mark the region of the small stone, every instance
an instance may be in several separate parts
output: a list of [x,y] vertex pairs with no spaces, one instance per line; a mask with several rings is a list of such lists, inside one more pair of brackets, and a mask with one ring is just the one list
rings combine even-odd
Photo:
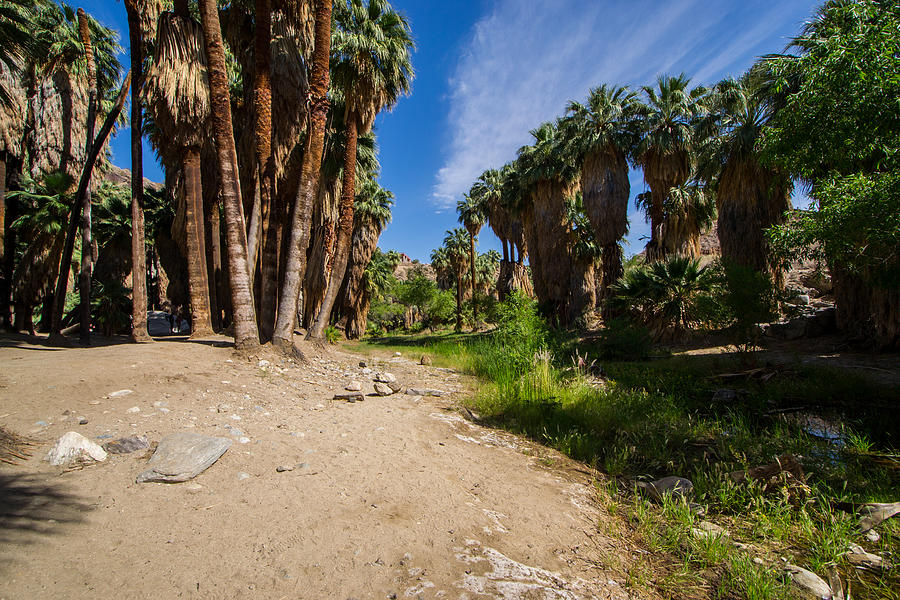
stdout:
[[190,484],[185,487],[188,493],[195,494],[200,493],[204,489],[202,485],[195,483]]
[[361,373],[366,374],[370,374],[374,371],[373,370],[367,367],[362,369]]
[[78,421],[79,425],[84,425],[89,423],[88,419],[82,416],[83,417],[78,417]]
[[386,384],[381,382],[375,382],[374,387],[375,393],[380,396],[389,396],[395,393],[393,389]]
[[170,412],[170,409],[163,407],[158,408],[159,412],[165,414]]
[[396,377],[392,374],[388,372],[380,372],[376,373],[373,379],[375,382],[386,383],[392,383],[396,382]]
[[356,392],[360,391],[362,388],[361,382],[357,381],[351,381],[344,389],[347,391]]
[[397,351],[399,352],[394,352],[393,356],[396,357],[400,357],[402,356],[401,352]]
[[136,413],[140,412],[140,408],[136,406],[135,406],[126,410],[127,413]]
[[717,538],[730,535],[725,529],[713,523],[706,521],[702,521],[694,528],[692,528],[692,533],[694,537],[703,538]]
[[[339,394],[334,395],[333,400],[343,400],[351,403],[364,401],[364,397],[363,394],[356,392],[357,393]],[[325,407],[317,404],[316,408],[323,408]]]
[[796,296],[795,300],[795,304],[807,306],[810,304],[810,296],[806,294],[801,294]]
[[245,472],[239,472],[237,476],[238,480],[240,481],[248,479],[252,476],[251,475]]
[[238,421],[242,419],[240,415],[235,414],[231,414],[229,418],[233,420]]
[[100,404],[100,401],[98,400],[93,400],[89,402],[90,405],[94,405],[95,406]]
[[149,440],[144,436],[128,436],[130,437],[120,438],[106,443],[102,446],[106,451],[112,454],[128,454],[140,450],[150,448]]
[[107,453],[99,445],[76,432],[69,432],[61,436],[45,458],[51,465],[58,466],[67,464],[76,460],[103,461],[107,459]]
[[40,421],[35,422],[35,425],[41,427],[45,427],[49,426],[49,423],[45,421],[42,420]]
[[295,470],[293,466],[285,465],[280,466],[276,467],[276,472],[280,472],[278,473],[291,471]]
[[242,444],[246,444],[251,442],[251,439],[248,437],[245,436],[238,438],[238,442]]
[[108,398],[117,398],[126,396],[132,394],[134,390],[126,389],[122,389],[108,394]]
[[873,529],[868,531],[864,534],[867,540],[873,543],[876,543],[880,541],[881,537],[879,533]]
[[408,395],[417,396],[421,396],[442,397],[448,393],[441,390],[426,388],[407,388],[405,393]]
[[169,402],[165,401],[155,401],[152,405],[157,408],[163,407],[167,407]]
[[423,366],[429,366],[432,364],[432,360],[430,356],[428,355],[422,355],[419,361],[419,364]]
[[367,366],[367,365],[366,361],[359,361],[358,366],[361,368],[366,368]]
[[693,496],[693,485],[691,481],[685,478],[674,476],[669,476],[651,483],[637,482],[637,488],[645,492],[654,500],[658,502],[662,500],[664,496],[670,495],[674,498],[688,500]]
[[263,359],[258,361],[258,367],[261,368],[265,368],[271,365],[270,361]]

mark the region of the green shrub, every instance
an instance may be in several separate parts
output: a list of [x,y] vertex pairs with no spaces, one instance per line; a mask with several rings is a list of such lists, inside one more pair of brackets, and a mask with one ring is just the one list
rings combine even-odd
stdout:
[[342,336],[341,332],[335,326],[330,326],[325,329],[325,338],[329,344],[337,344],[341,340]]

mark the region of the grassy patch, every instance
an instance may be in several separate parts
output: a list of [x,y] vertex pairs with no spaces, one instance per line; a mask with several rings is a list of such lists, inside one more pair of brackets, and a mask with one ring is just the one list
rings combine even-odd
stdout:
[[[363,347],[430,353],[438,364],[454,366],[481,378],[482,384],[467,404],[489,424],[522,434],[617,477],[646,480],[674,474],[693,480],[696,500],[708,510],[710,520],[725,525],[734,537],[751,544],[770,559],[786,558],[823,576],[835,564],[844,578],[851,580],[855,599],[897,598],[900,582],[897,569],[875,576],[849,567],[844,556],[851,541],[888,558],[900,556],[900,526],[892,521],[878,527],[883,539],[875,545],[857,533],[855,515],[840,509],[871,501],[896,501],[900,484],[900,456],[897,452],[898,418],[885,400],[897,394],[846,371],[795,365],[747,369],[746,355],[671,356],[637,361],[602,359],[610,355],[608,341],[601,347],[555,338],[529,319],[527,310],[519,330],[503,323],[493,335],[448,334],[369,340]],[[609,502],[614,510],[627,515],[650,551],[667,553],[679,559],[654,580],[664,594],[682,588],[684,597],[767,598],[790,597],[781,575],[752,561],[747,552],[735,550],[729,541],[696,538],[690,533],[695,520],[685,505],[656,507],[635,502],[627,495]],[[800,457],[808,479],[806,490],[764,492],[760,485],[734,484],[728,473],[767,463],[786,452]],[[647,585],[646,564],[636,564],[628,575],[635,588]]]

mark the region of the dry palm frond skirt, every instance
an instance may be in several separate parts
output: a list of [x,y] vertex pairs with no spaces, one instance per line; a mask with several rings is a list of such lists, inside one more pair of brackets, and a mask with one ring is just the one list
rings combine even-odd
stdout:
[[15,460],[26,460],[31,456],[30,447],[35,445],[33,442],[14,433],[0,426],[0,462],[11,464],[16,464]]

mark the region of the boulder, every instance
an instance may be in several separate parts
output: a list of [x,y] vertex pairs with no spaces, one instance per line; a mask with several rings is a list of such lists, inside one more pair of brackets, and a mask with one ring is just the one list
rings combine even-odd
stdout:
[[151,482],[174,483],[190,480],[208,468],[224,454],[233,442],[227,438],[206,436],[193,433],[175,433],[163,438],[147,465],[150,468],[136,476],[136,482]]
[[387,384],[382,382],[375,382],[374,385],[375,393],[380,396],[389,396],[396,392]]
[[891,563],[884,560],[881,556],[867,552],[860,546],[856,544],[850,544],[850,550],[844,555],[848,562],[855,567],[860,569],[864,569],[876,572],[886,568],[891,568]]
[[392,374],[388,372],[377,372],[374,376],[373,381],[377,382],[386,383],[392,383],[396,382],[396,377]]
[[130,436],[111,441],[104,444],[103,447],[109,454],[125,454],[149,448],[150,446],[148,439],[144,436]]
[[676,476],[668,476],[651,483],[642,482],[638,482],[637,487],[648,495],[654,500],[658,502],[662,501],[665,496],[669,495],[676,499],[690,500],[693,495],[693,483],[688,479]]
[[347,391],[356,392],[361,391],[362,387],[360,382],[358,381],[351,381],[344,389]]
[[62,436],[50,450],[45,458],[51,464],[57,466],[65,465],[78,460],[103,462],[107,457],[107,452],[100,446],[77,432],[68,432]]

